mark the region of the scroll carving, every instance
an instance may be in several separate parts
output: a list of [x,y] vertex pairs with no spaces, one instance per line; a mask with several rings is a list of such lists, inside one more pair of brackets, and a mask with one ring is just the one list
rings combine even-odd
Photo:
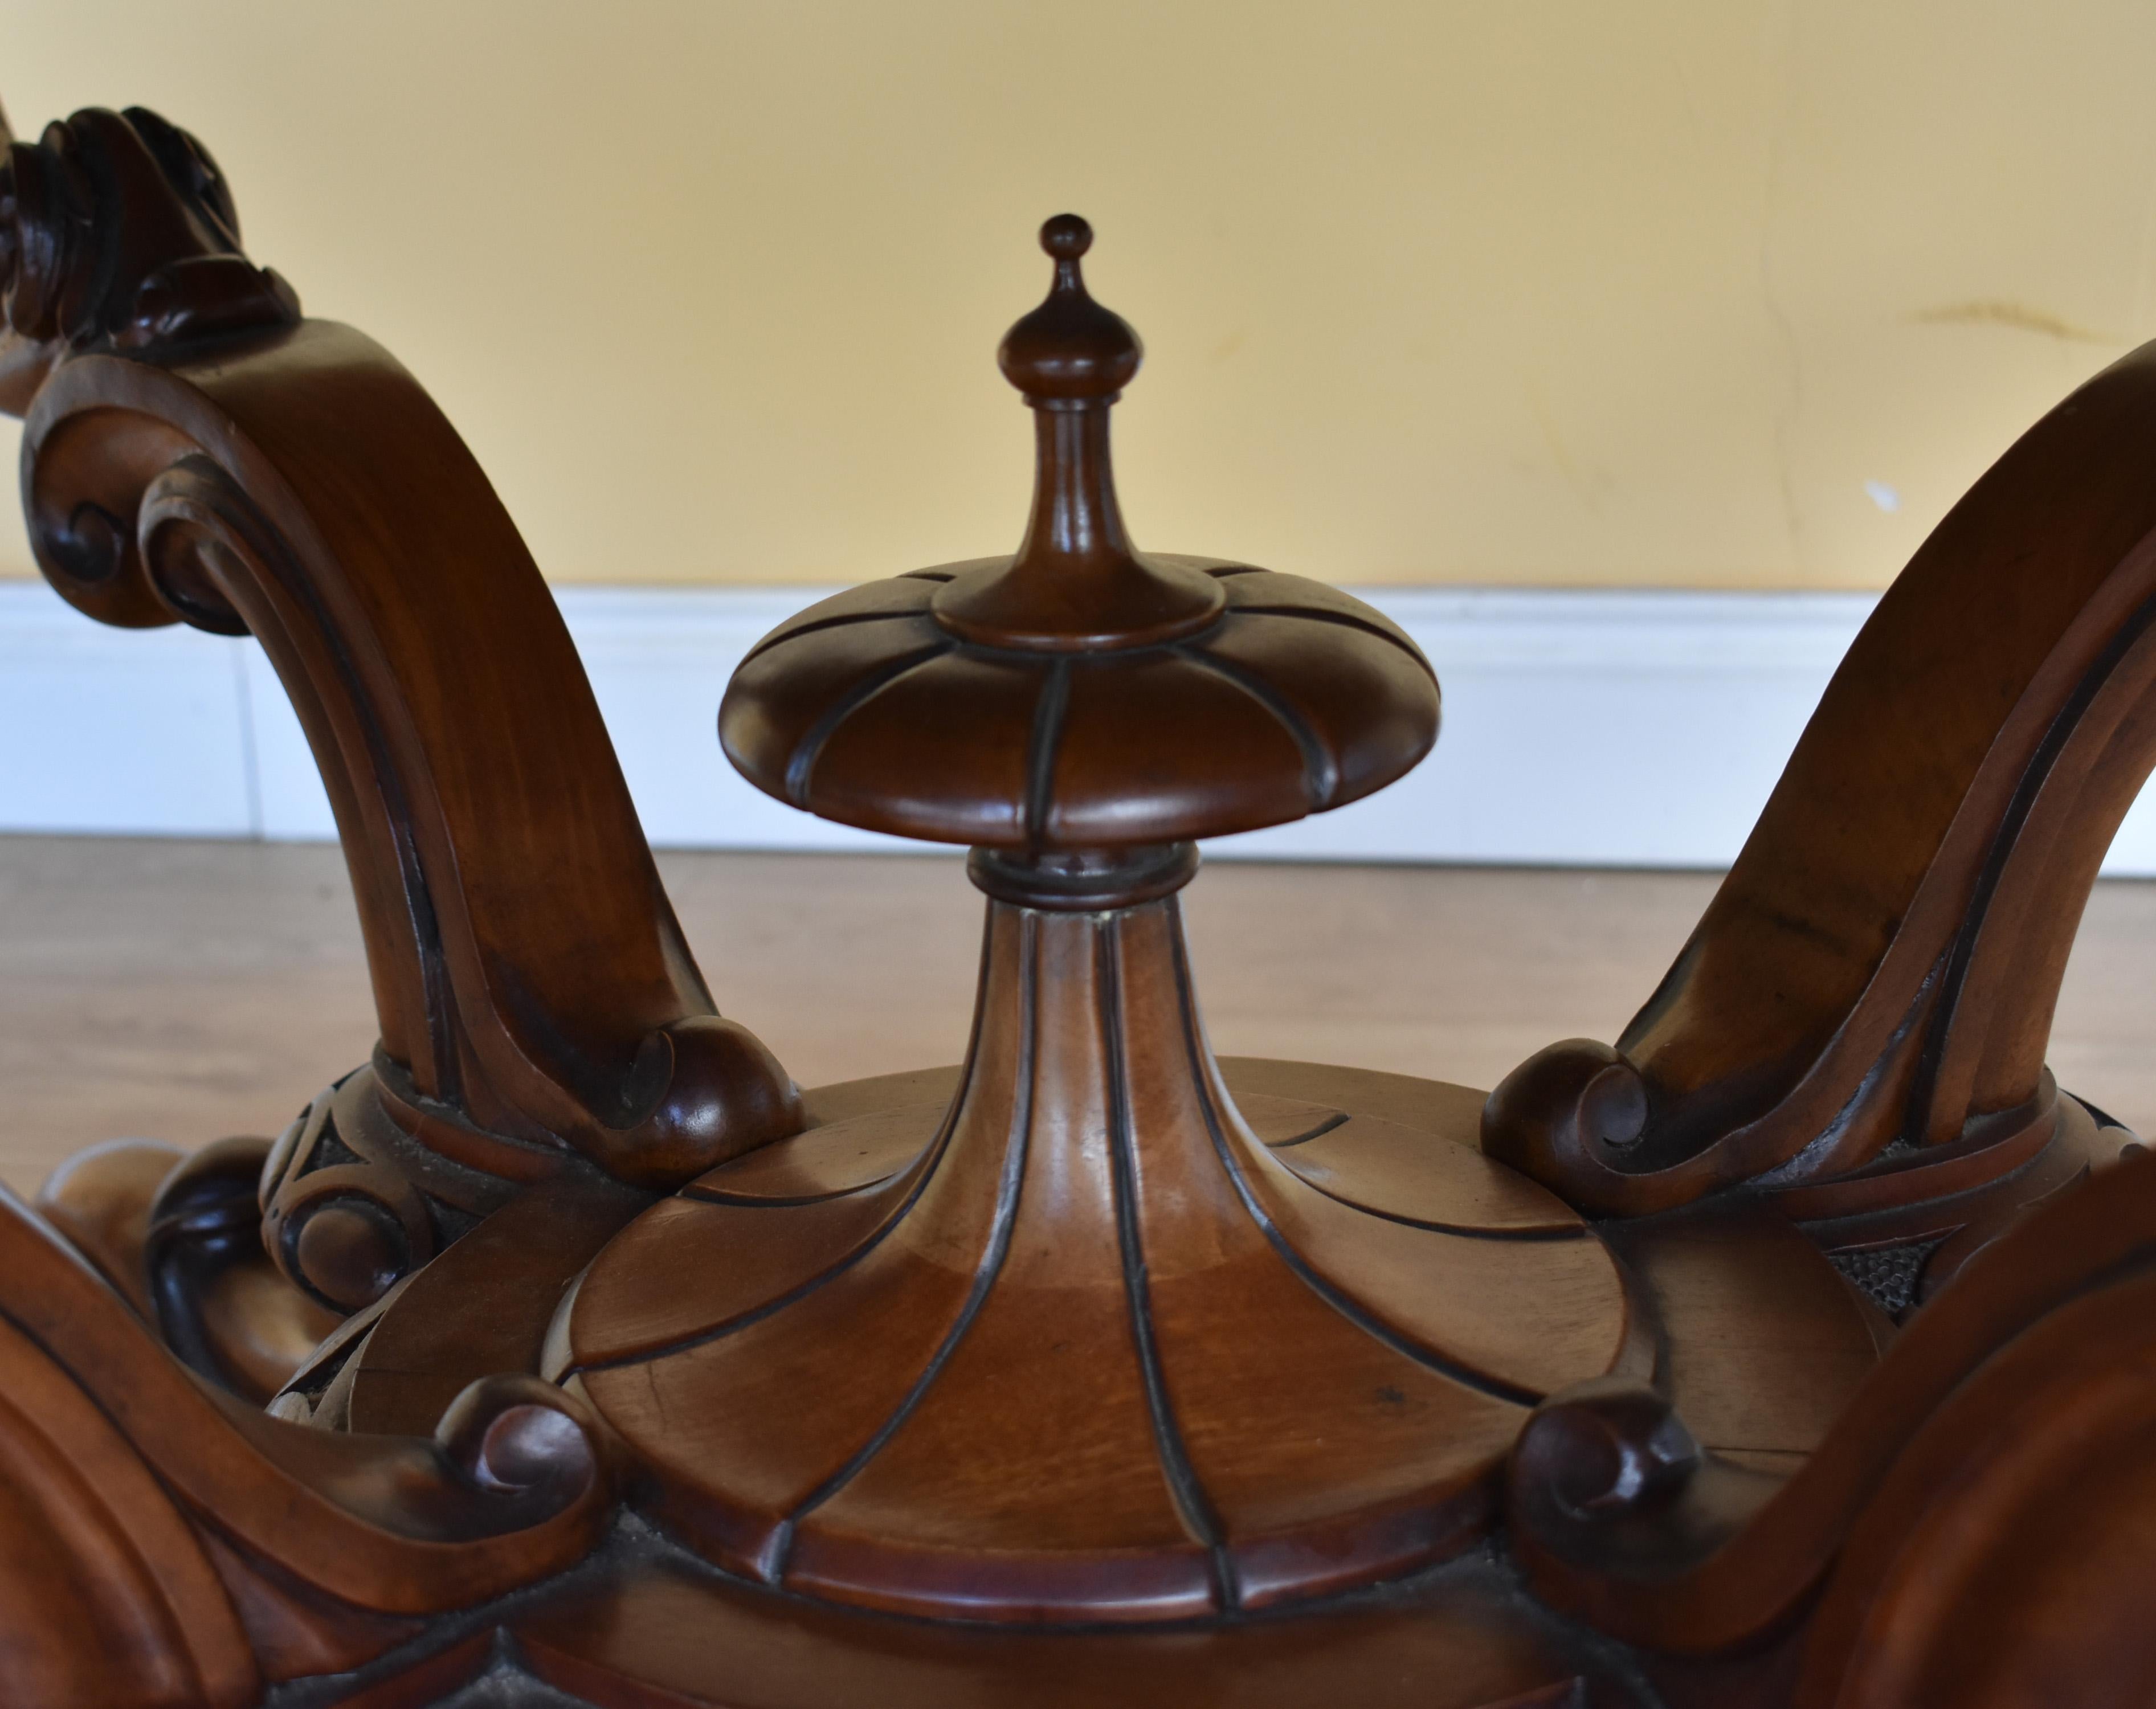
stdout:
[[1784,1187],[1843,1178],[1883,1157],[2014,1136],[2045,1112],[2044,1055],[2054,1004],[2079,916],[2110,839],[2156,758],[2156,348],[2147,346],[2101,373],[2029,431],[1950,513],[1882,600],[1831,682],[1744,849],[1676,963],[1614,1047],[1569,1040],[1531,1057],[1494,1091],[1483,1120],[1484,1147],[1594,1214],[1635,1214],[1668,1208],[1742,1180]]
[[259,1172],[260,1240],[286,1280],[339,1315],[359,1311],[379,1300],[396,1282],[431,1258],[439,1245],[470,1224],[469,1214],[458,1218],[455,1208],[425,1194],[363,1135],[387,1122],[372,1093],[372,1075],[364,1070],[319,1096],[280,1139]]
[[[199,147],[149,115],[86,113],[0,162],[0,391],[25,405],[24,503],[44,573],[92,616],[259,638],[321,762],[352,871],[381,1019],[380,1045],[275,1140],[105,1147],[55,1178],[33,1215],[0,1193],[0,1700],[141,1704],[445,1700],[496,1660],[595,1701],[943,1701],[1572,1703],[1600,1693],[1832,1709],[2116,1697],[2156,1669],[2141,1588],[2156,1527],[2156,1160],[2137,1147],[2099,1183],[2074,1178],[2125,1137],[2054,1086],[2041,1057],[2061,962],[2102,848],[2156,754],[2156,345],[2109,371],[2031,433],[1940,529],[1858,641],[1727,884],[1665,984],[1614,1045],[1573,1039],[1531,1060],[1486,1106],[1486,1146],[1594,1211],[1653,1212],[1743,1181],[1722,1203],[1600,1228],[1455,1143],[1462,1089],[1310,1064],[1216,1064],[1205,1041],[1173,897],[1196,855],[1154,840],[1161,783],[1114,675],[1217,654],[1182,741],[1196,836],[1319,808],[1414,761],[1435,727],[1435,687],[1403,640],[1342,597],[1242,567],[1127,552],[1106,478],[1105,410],[1137,362],[1135,336],[1077,297],[1082,221],[1045,228],[1058,283],[1004,350],[1042,421],[1041,522],[1019,558],[901,580],[783,630],[729,696],[767,787],[842,818],[939,800],[960,840],[998,816],[969,870],[992,900],[975,1034],[965,1068],[826,1087],[795,1144],[737,1157],[806,1121],[783,1070],[713,1004],[670,915],[574,652],[530,559],[461,443],[408,375],[356,333],[298,319],[288,290],[241,254],[228,194]],[[1929,1263],[1954,1281],[1897,1336],[1820,1254],[1827,1224],[1912,1238],[1944,1204],[1959,1221]],[[952,659],[950,634],[1024,690],[993,728],[867,695],[854,647]],[[1108,549],[1055,569],[1033,547],[1086,538]]]
[[167,1351],[188,1368],[244,1399],[264,1403],[283,1387],[342,1315],[295,1289],[278,1273],[263,1245],[257,1193],[271,1142],[245,1136],[220,1139],[191,1153],[146,1140],[116,1140],[77,1155],[47,1181],[34,1201],[35,1210],[124,1298],[138,1318],[157,1332]]
[[50,363],[66,350],[95,347],[142,349],[180,340],[252,331],[297,322],[299,299],[281,276],[249,263],[242,250],[237,212],[222,174],[195,138],[145,109],[117,113],[92,108],[48,127],[36,144],[11,141],[0,121],[0,295],[16,360],[0,363],[0,401],[18,413]]
[[2156,1414],[2147,1377],[2156,1284],[2156,1158],[2139,1155],[2057,1197],[1969,1262],[1958,1283],[1912,1322],[1814,1454],[1778,1474],[1697,1450],[1665,1399],[1609,1383],[1582,1385],[1545,1401],[1515,1445],[1507,1493],[1513,1544],[1538,1595],[1625,1642],[1688,1655],[1708,1655],[1761,1640],[1818,1599],[1798,1701],[1808,1708],[1909,1702],[2030,1703],[2051,1698],[1986,1690],[2101,1655],[2117,1670],[2121,1633],[2146,1627],[2122,1560],[2145,1563],[2150,1481],[2138,1447]]
[[186,1514],[211,1524],[225,1542],[356,1606],[397,1614],[435,1613],[501,1593],[581,1558],[606,1527],[613,1502],[609,1475],[588,1410],[579,1399],[534,1378],[508,1373],[475,1379],[445,1410],[432,1437],[345,1435],[283,1421],[195,1382],[158,1349],[116,1294],[21,1208],[0,1203],[0,1387],[13,1396],[41,1370],[95,1404]]
[[786,1074],[748,1031],[719,1016],[665,900],[580,663],[535,566],[467,449],[416,383],[380,349],[343,326],[300,321],[290,288],[244,258],[224,182],[198,144],[150,114],[87,112],[9,151],[0,198],[8,403],[25,408],[25,506],[38,566],[63,597],[100,621],[254,634],[280,673],[324,775],[355,884],[382,1029],[377,1071],[361,1076],[380,1111],[336,1125],[389,1137],[357,1165],[286,1154],[264,1193],[278,1261],[318,1300],[343,1308],[392,1280],[517,1184],[585,1162],[635,1186],[662,1188],[799,1125],[798,1096]]
[[343,1309],[291,1288],[273,1266],[262,1237],[257,1193],[270,1144],[259,1137],[239,1137],[215,1142],[182,1160],[165,1176],[150,1203],[134,1265],[147,1287],[148,1316],[172,1352],[190,1368],[251,1401],[267,1401],[343,1314]]

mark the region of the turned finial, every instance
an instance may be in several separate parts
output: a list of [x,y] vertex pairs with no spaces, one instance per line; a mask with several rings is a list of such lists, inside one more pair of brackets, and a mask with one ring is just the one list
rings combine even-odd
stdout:
[[1090,224],[1075,213],[1055,215],[1040,228],[1040,245],[1056,263],[1050,290],[1043,302],[1011,326],[998,352],[998,364],[1006,377],[1036,409],[1111,403],[1137,372],[1143,357],[1142,343],[1127,321],[1092,299],[1081,276],[1081,259],[1091,249],[1094,236]]
[[1034,501],[1026,535],[1014,558],[962,575],[936,597],[937,622],[962,639],[994,648],[1055,653],[1100,652],[1160,644],[1199,633],[1216,621],[1224,604],[1220,588],[1199,571],[1138,552],[1126,531],[1115,487],[1109,446],[1109,413],[1142,360],[1142,343],[1129,324],[1091,297],[1080,263],[1092,244],[1092,228],[1078,215],[1050,218],[1040,230],[1040,244],[1055,264],[1050,290],[1042,302],[1011,327],[998,349],[998,366],[1037,414]]
[[[1110,417],[1143,357],[1137,333],[1089,294],[1080,267],[1094,239],[1087,222],[1068,213],[1046,221],[1038,239],[1055,268],[1048,293],[1002,340],[998,365],[1035,416],[1036,471],[1030,521],[1016,553],[923,570],[826,601],[764,639],[732,680],[720,717],[725,751],[751,782],[796,806],[841,823],[1033,857],[1170,845],[1282,822],[1344,804],[1393,781],[1427,752],[1437,731],[1439,693],[1427,664],[1405,636],[1375,611],[1332,588],[1231,561],[1139,552],[1123,524],[1110,463]],[[1189,869],[1166,859],[1160,883]]]

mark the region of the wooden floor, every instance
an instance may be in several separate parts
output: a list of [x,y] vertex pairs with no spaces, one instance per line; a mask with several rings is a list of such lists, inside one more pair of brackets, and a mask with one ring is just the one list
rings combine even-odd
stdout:
[[[156,1137],[190,1146],[231,1132],[276,1132],[313,1091],[367,1055],[374,1034],[364,967],[341,859],[335,847],[89,839],[0,838],[0,1179],[27,1192],[69,1151],[116,1135]],[[1194,956],[1214,1044],[1221,1052],[1306,1057],[1487,1085],[1533,1049],[1568,1035],[1613,1038],[1666,966],[1715,886],[1711,875],[1214,863],[1186,894]],[[955,1060],[963,1050],[982,908],[955,858],[667,854],[660,865],[721,1008],[754,1027],[805,1085]],[[2156,1129],[2156,884],[2099,885],[2069,973],[2051,1059],[2061,1081],[2144,1133]]]

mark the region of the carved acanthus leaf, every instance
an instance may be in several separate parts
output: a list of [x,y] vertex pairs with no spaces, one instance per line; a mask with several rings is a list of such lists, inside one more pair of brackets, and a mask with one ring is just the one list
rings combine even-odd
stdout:
[[274,271],[255,266],[242,251],[237,213],[223,175],[196,138],[143,108],[121,113],[89,108],[48,127],[36,143],[9,140],[0,121],[0,408],[20,413],[53,362],[69,351],[99,347],[136,350],[192,339],[295,324],[300,312],[293,288]]

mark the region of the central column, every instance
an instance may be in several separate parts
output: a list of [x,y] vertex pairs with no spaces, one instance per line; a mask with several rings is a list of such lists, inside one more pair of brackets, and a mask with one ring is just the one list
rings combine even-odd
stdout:
[[1629,1333],[1620,1284],[1608,1255],[1564,1207],[1460,1145],[1306,1104],[1270,1150],[1251,1133],[1219,1079],[1194,1001],[1175,896],[1197,869],[1196,841],[1287,821],[1364,796],[1406,771],[1435,738],[1439,694],[1425,659],[1382,615],[1327,587],[1229,562],[1137,552],[1114,503],[1107,414],[1140,362],[1137,334],[1084,290],[1085,222],[1061,215],[1040,236],[1056,267],[1049,295],[1010,331],[998,361],[1040,420],[1034,521],[1016,556],[930,568],[824,601],[764,639],[735,673],[720,712],[726,752],[767,793],[833,820],[973,848],[968,870],[990,899],[974,1033],[954,1098],[850,1116],[712,1171],[618,1235],[557,1321],[562,1361],[642,1470],[644,1511],[724,1568],[829,1601],[944,1618],[1088,1623],[1219,1617],[1377,1583],[1458,1550],[1479,1534],[1497,1466],[1541,1395],[1610,1369]]
[[[1208,1100],[1212,1065],[1183,976],[1178,890],[1196,869],[1195,849],[1185,844],[1111,856],[1059,855],[1032,863],[976,851],[969,870],[990,896],[974,1043],[942,1152],[902,1230],[911,1251],[973,1270],[969,1296],[927,1366],[932,1378],[892,1419],[880,1452],[844,1485],[795,1514],[783,1572],[788,1584],[850,1598],[902,1578],[924,1601],[1092,1605],[1104,1617],[1188,1618],[1236,1604],[1219,1521],[1190,1464],[1155,1335],[1150,1269],[1214,1264],[1227,1251],[1263,1248],[1223,1167]],[[894,1559],[874,1539],[893,1503],[921,1511],[923,1481],[944,1486],[936,1506],[970,1545],[961,1556],[922,1552],[917,1531]],[[953,1467],[937,1417],[963,1411],[991,1437],[972,1468]]]

